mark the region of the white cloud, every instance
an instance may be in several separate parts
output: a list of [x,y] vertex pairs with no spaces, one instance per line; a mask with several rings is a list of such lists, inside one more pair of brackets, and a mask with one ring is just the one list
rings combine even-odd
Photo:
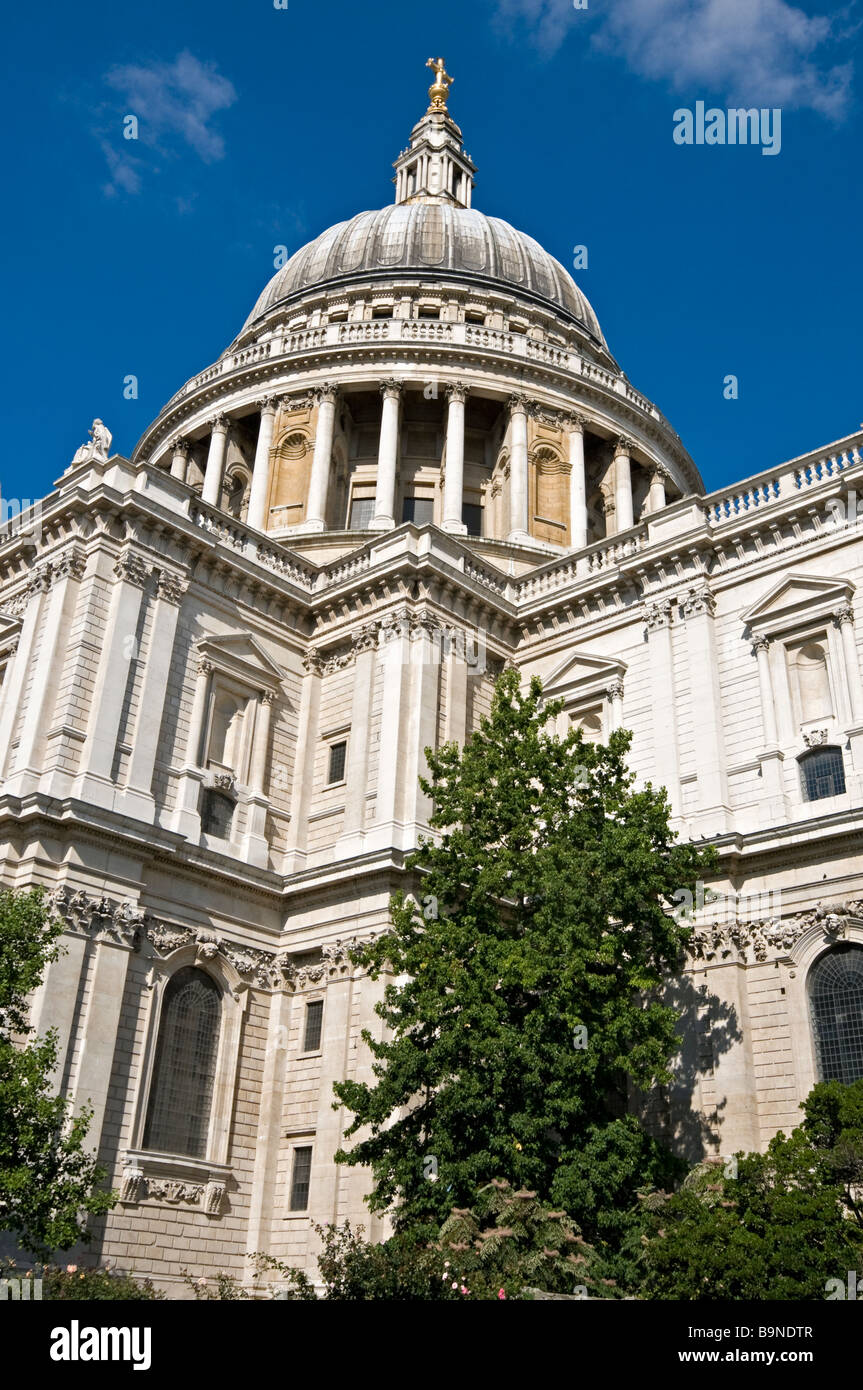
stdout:
[[[186,146],[207,164],[224,158],[225,144],[222,135],[211,123],[215,114],[231,106],[238,96],[233,85],[213,64],[203,63],[187,50],[169,63],[137,64],[113,67],[105,76],[106,83],[122,96],[125,113],[136,116],[138,121],[138,142],[128,142],[154,147],[164,154],[175,154]],[[141,162],[126,148],[120,153],[103,139],[103,147],[112,175],[111,191],[139,192],[141,183],[138,167]]]
[[607,0],[607,9],[591,0],[591,9],[575,11],[570,0],[497,0],[499,14],[504,21],[527,20],[534,26],[537,45],[548,52],[558,48],[573,29],[592,20],[599,24],[591,38],[597,50],[622,58],[636,75],[668,83],[674,90],[688,93],[717,92],[734,104],[808,108],[835,119],[843,117],[852,94],[853,62],[833,62],[834,46],[849,35],[849,8],[829,16],[812,16],[785,0]]

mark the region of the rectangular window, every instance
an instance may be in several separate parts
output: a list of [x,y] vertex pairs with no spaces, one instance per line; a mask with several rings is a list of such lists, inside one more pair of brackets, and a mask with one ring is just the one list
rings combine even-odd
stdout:
[[330,745],[329,752],[328,784],[340,783],[345,779],[346,757],[346,740]]
[[482,536],[482,529],[483,509],[480,505],[469,503],[463,503],[462,510],[462,522],[466,525],[468,534],[474,536]]
[[402,517],[402,522],[412,522],[417,525],[433,524],[434,518],[434,497],[413,496],[403,498]]
[[367,498],[354,498],[351,505],[349,524],[349,529],[364,530],[368,528],[375,514],[375,497]]
[[320,1051],[322,1032],[323,1000],[316,1000],[308,1003],[306,1010],[305,1026],[303,1048],[304,1053]]
[[290,1211],[304,1211],[308,1209],[312,1152],[312,1146],[294,1148],[293,1158],[290,1203]]

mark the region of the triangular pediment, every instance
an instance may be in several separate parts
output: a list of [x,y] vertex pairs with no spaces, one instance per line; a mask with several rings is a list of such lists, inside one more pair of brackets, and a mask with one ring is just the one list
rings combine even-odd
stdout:
[[758,602],[742,614],[743,621],[752,628],[777,628],[808,616],[820,616],[848,601],[855,587],[848,579],[800,573],[793,573],[785,576],[765,593]]
[[196,645],[200,657],[211,660],[218,668],[243,679],[273,687],[278,686],[285,677],[285,672],[275,661],[256,637],[247,632],[238,632],[215,637],[202,638]]
[[626,670],[626,663],[586,652],[568,653],[565,659],[552,669],[543,680],[543,695],[549,698],[582,690],[591,692],[602,690],[613,682],[622,678]]

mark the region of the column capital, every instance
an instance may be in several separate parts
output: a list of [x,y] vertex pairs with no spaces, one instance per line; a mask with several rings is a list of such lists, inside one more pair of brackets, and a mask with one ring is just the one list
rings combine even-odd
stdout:
[[400,400],[404,387],[404,382],[395,378],[389,378],[380,383],[379,390],[384,399],[389,399]]
[[206,657],[203,657],[198,660],[197,667],[197,673],[198,677],[211,675],[215,669],[214,663]]
[[653,462],[649,466],[649,479],[651,483],[661,481],[664,483],[670,481],[671,476],[668,469],[663,464]]
[[620,436],[615,440],[614,457],[624,456],[630,457],[635,446],[633,441],[625,436]]
[[141,556],[130,550],[125,550],[118,557],[114,565],[113,572],[119,580],[133,584],[138,587],[143,588],[148,580],[150,570],[146,560]]
[[526,395],[520,394],[513,394],[508,399],[507,404],[511,413],[527,413],[530,403],[529,399]]
[[212,419],[211,424],[212,433],[226,433],[230,425],[230,417],[225,414],[219,414]]
[[682,610],[685,619],[703,614],[714,616],[716,605],[716,599],[714,593],[707,587],[690,591],[682,600]]
[[271,707],[275,701],[276,691],[269,689],[264,689],[259,692],[259,697],[261,705]]
[[616,678],[610,682],[606,689],[606,694],[609,699],[614,700],[622,700],[624,695],[624,684],[622,678]]
[[271,395],[263,398],[260,402],[260,410],[261,414],[269,414],[274,415],[278,409],[280,402],[277,396]]
[[562,415],[563,421],[570,433],[584,433],[587,421],[585,417],[574,411],[565,411]]
[[845,624],[854,625],[854,612],[852,603],[849,601],[843,604],[833,611],[832,616],[833,621],[836,627],[840,628]]
[[672,619],[672,602],[669,598],[646,603],[644,614],[648,632],[656,631],[665,628],[670,628]]
[[335,383],[329,382],[325,382],[320,385],[313,388],[311,394],[319,405],[324,402],[331,404],[336,404],[339,394],[339,386]]
[[86,555],[75,546],[66,551],[51,562],[50,571],[50,584],[54,584],[60,580],[67,578],[79,579],[83,576],[86,565]]
[[162,601],[177,605],[181,603],[182,599],[188,588],[188,580],[181,576],[176,575],[162,569],[158,574],[156,588],[157,598]]
[[169,447],[173,455],[180,455],[187,459],[191,446],[191,442],[187,436],[177,435],[169,442]]
[[752,648],[756,655],[762,652],[767,652],[770,644],[770,640],[765,634],[757,633],[752,636]]
[[448,402],[465,403],[471,388],[466,383],[460,382],[454,382],[445,387],[445,395]]

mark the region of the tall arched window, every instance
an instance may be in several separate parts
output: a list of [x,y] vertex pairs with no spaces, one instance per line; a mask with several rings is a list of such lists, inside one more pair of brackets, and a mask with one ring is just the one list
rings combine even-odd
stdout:
[[811,972],[809,982],[809,997],[818,1075],[820,1081],[836,1080],[848,1084],[863,1077],[863,949],[848,944],[835,948],[817,961]]
[[207,1143],[221,1022],[221,994],[218,986],[207,973],[193,966],[176,971],[165,989],[144,1137],[144,1149],[199,1158],[206,1157]]

